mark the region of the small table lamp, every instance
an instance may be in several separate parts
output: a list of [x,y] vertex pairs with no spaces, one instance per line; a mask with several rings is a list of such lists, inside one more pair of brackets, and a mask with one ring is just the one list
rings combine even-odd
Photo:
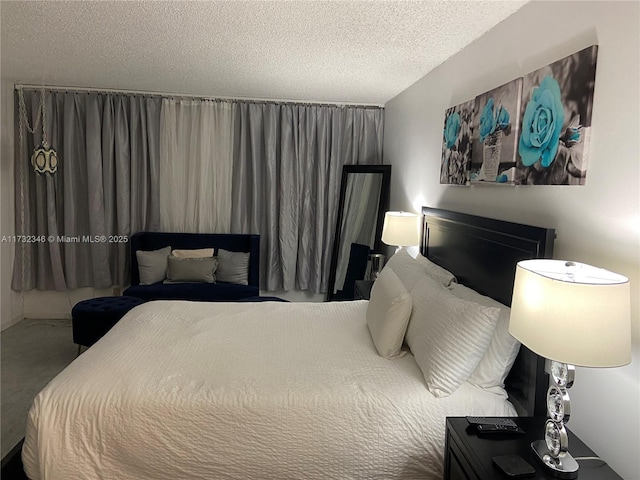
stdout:
[[420,216],[416,214],[407,212],[400,212],[388,211],[385,214],[381,239],[385,244],[398,247],[396,251],[405,246],[415,246],[420,244]]
[[574,384],[575,365],[589,367],[613,367],[629,364],[631,359],[630,292],[629,280],[625,277],[608,271],[584,264],[559,260],[527,260],[517,263],[511,310],[509,331],[520,342],[539,355],[551,360],[550,371],[553,382],[547,392],[547,409],[550,418],[546,422],[544,439],[533,442],[531,446],[548,471],[558,478],[576,478],[578,474],[578,464],[568,451],[568,437],[564,425],[570,418],[570,402],[567,390]]

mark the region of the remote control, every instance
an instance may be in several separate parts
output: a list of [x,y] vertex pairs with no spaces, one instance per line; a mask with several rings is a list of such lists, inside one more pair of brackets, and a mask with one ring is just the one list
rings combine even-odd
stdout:
[[479,417],[467,416],[466,418],[469,423],[475,425],[499,425],[508,426],[513,428],[517,428],[517,424],[511,418],[505,417]]
[[476,429],[479,434],[482,433],[516,433],[521,434],[525,431],[517,426],[514,427],[505,425],[491,424],[477,424]]

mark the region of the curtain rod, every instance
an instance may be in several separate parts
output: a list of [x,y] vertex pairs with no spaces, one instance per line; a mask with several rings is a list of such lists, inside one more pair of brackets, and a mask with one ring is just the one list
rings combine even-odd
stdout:
[[45,89],[57,91],[76,92],[91,92],[108,94],[110,93],[132,95],[151,96],[175,98],[194,99],[217,101],[236,103],[239,102],[258,103],[273,104],[289,104],[319,106],[330,106],[380,109],[384,109],[384,105],[372,104],[351,104],[335,102],[305,101],[301,101],[278,99],[271,99],[227,97],[215,97],[199,95],[162,92],[142,91],[134,90],[82,87],[24,84],[14,84],[14,89],[37,90]]

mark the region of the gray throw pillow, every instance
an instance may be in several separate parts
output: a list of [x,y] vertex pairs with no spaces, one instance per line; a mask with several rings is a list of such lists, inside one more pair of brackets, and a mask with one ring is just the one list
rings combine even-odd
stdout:
[[233,252],[222,249],[218,249],[218,268],[216,272],[217,279],[218,281],[244,285],[248,285],[248,278],[249,262],[250,252]]
[[171,247],[169,246],[158,250],[150,251],[136,251],[140,281],[140,285],[148,285],[163,281],[166,277],[168,261],[168,257],[171,252]]
[[218,262],[215,257],[183,258],[169,256],[168,260],[167,283],[185,282],[210,283],[215,283],[216,279],[215,273]]

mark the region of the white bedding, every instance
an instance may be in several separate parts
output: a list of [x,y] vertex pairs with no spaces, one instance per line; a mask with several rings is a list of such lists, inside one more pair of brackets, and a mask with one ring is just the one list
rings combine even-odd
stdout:
[[516,415],[504,393],[490,393],[466,383],[448,398],[435,398],[426,388],[424,378],[411,354],[390,360],[378,356],[366,325],[366,301],[321,303],[209,303],[169,301],[146,303],[130,311],[104,338],[78,358],[38,395],[30,412],[23,452],[24,469],[31,480],[150,479],[347,479],[442,478],[445,416],[480,415]]

